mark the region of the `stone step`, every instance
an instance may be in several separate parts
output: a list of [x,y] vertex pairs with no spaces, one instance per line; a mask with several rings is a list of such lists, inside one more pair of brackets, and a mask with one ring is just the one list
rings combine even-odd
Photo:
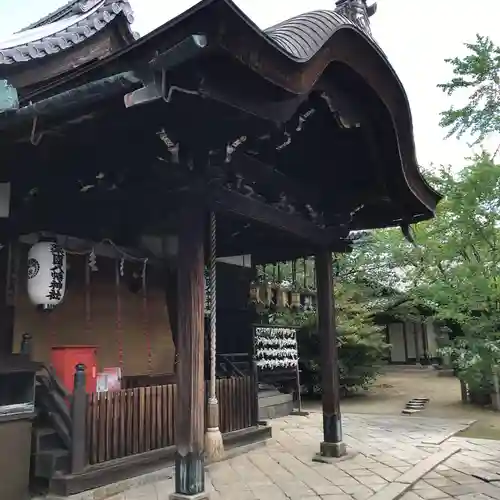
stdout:
[[429,398],[418,397],[420,398],[415,398],[411,399],[408,403],[406,403],[405,407],[402,411],[402,414],[409,415],[411,415],[425,409],[426,404],[429,402]]
[[406,409],[406,408],[402,410],[402,414],[408,415],[412,415],[412,414],[420,412],[422,410],[416,409]]

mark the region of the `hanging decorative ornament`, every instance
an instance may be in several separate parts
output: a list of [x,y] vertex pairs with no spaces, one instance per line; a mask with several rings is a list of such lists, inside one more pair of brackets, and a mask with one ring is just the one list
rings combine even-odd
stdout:
[[268,288],[268,292],[270,297],[270,304],[269,308],[273,311],[276,310],[277,304],[278,289],[279,287],[277,272],[278,268],[277,268],[276,264],[273,264],[272,273],[272,279],[270,284]]
[[255,281],[255,286],[258,290],[256,292],[259,300],[258,304],[259,314],[262,314],[269,306],[267,299],[267,283],[266,266],[264,265],[259,268],[256,283]]
[[265,304],[261,297],[264,293],[265,290],[263,289],[262,284],[263,281],[261,272],[257,269],[257,275],[256,279],[251,282],[250,287],[249,298],[249,302],[255,309],[258,314],[263,314],[266,308]]
[[317,281],[316,272],[316,264],[314,260],[312,267],[313,271],[313,279],[312,284],[310,288],[311,304],[311,310],[316,312],[317,308],[317,289],[316,285]]
[[277,308],[282,311],[287,309],[290,308],[290,302],[289,291],[287,287],[283,286],[278,289],[277,302]]
[[312,311],[313,312],[317,310],[317,295],[316,290],[311,290],[310,293],[310,311]]
[[272,283],[270,281],[267,272],[267,267],[264,265],[263,270],[262,283],[260,284],[261,294],[262,299],[264,306],[264,308],[268,310],[271,307],[273,295]]
[[44,241],[46,242],[40,242],[32,246],[28,254],[28,285],[27,283],[28,294],[33,304],[40,307],[44,310],[51,310],[61,303],[65,295],[67,266],[66,255],[64,249],[54,242]]
[[283,311],[290,307],[289,300],[289,295],[288,297],[289,290],[288,285],[284,284],[281,278],[281,272],[280,263],[278,263],[277,268],[277,272],[278,276],[276,292],[276,300],[277,310]]
[[257,266],[255,269],[255,275],[256,273],[255,279],[252,280],[250,284],[249,295],[249,305],[257,306],[261,301],[260,296],[260,290],[259,286],[260,282],[260,274],[259,269]]
[[260,290],[258,285],[255,280],[250,283],[249,300],[250,304],[255,305],[259,305],[257,304],[261,303],[260,296]]
[[96,254],[94,249],[93,247],[89,255],[88,261],[88,265],[90,269],[92,272],[96,272],[98,271]]
[[304,294],[303,300],[304,300],[303,308],[305,312],[311,312],[315,309],[314,308],[311,295],[307,293],[308,294]]
[[313,312],[314,308],[313,297],[314,293],[312,292],[308,282],[307,263],[308,262],[306,258],[304,258],[303,263],[303,274],[304,272],[303,281],[302,300],[303,308],[304,312]]
[[297,261],[292,261],[292,287],[290,297],[290,304],[291,308],[297,311],[301,309],[301,301],[300,292],[298,291],[297,280]]

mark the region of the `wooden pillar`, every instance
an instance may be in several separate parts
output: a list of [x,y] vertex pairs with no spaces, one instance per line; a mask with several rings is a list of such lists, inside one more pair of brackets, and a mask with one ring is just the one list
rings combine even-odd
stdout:
[[79,473],[83,471],[88,463],[87,459],[86,442],[86,427],[87,399],[85,375],[85,365],[81,364],[75,365],[74,382],[74,386],[73,395],[71,403],[71,417],[72,421],[71,438],[71,474]]
[[[0,249],[0,355],[10,355],[13,351],[15,311],[14,301],[16,272],[16,264],[18,256],[18,248],[16,244],[12,243],[7,243],[4,247]],[[4,225],[0,220],[0,228]]]
[[171,500],[206,500],[209,496],[205,493],[204,474],[205,388],[204,379],[204,249],[206,213],[202,194],[198,190],[188,193],[184,200],[179,219],[178,268],[177,282],[178,286],[178,315],[177,348],[178,355],[177,376],[176,426],[175,441],[176,446],[175,465],[175,493],[170,496]]
[[323,430],[324,438],[320,448],[320,457],[339,457],[346,454],[346,448],[343,442],[340,406],[340,388],[336,325],[335,320],[335,307],[333,291],[333,282],[332,255],[330,251],[324,250],[317,254],[315,263],[316,267],[317,293],[318,325],[320,337],[321,353],[321,367],[323,396],[322,400],[323,412]]

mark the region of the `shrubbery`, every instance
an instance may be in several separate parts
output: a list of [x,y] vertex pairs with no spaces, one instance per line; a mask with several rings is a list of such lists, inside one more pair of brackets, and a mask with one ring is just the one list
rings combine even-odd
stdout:
[[[376,325],[374,321],[375,313],[379,311],[381,302],[376,300],[373,289],[361,284],[343,284],[335,285],[336,318],[339,343],[339,354],[340,384],[344,394],[369,387],[378,374],[390,347],[385,341],[385,335],[380,326]],[[320,363],[321,351],[320,340],[317,330],[317,318],[315,313],[305,314],[295,314],[289,312],[274,316],[273,322],[301,327],[298,333],[299,354],[302,373],[301,383],[306,391],[311,394],[319,394],[321,390],[321,382]]]

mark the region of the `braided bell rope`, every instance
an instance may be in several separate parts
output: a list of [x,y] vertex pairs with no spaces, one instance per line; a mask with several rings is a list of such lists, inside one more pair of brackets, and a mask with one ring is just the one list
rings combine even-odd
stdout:
[[209,397],[209,401],[213,402],[217,402],[216,393],[216,217],[214,212],[210,212],[210,243],[209,266],[209,307],[210,329],[210,376]]

